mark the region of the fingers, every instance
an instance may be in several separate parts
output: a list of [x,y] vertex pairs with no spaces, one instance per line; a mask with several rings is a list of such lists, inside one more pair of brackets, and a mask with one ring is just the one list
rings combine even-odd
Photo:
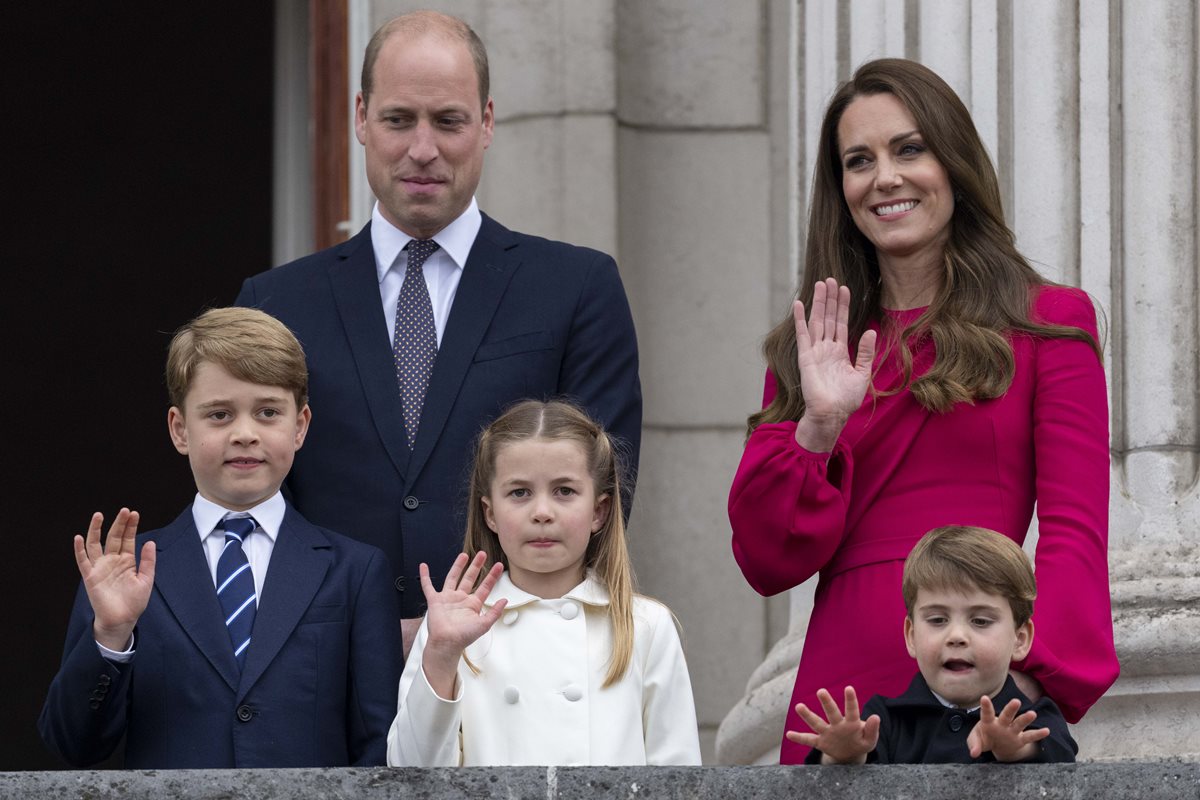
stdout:
[[457,588],[461,591],[469,594],[474,592],[476,583],[483,565],[486,560],[486,552],[480,551],[474,555]]
[[84,537],[80,535],[75,535],[73,540],[74,552],[78,568],[82,578],[86,580],[92,569],[91,562],[87,553]]
[[[475,593],[477,597],[481,602],[485,601],[494,587],[500,576],[503,572],[504,568],[502,562],[496,562],[484,577]],[[503,600],[499,602],[507,602]]]
[[866,330],[860,338],[855,363],[855,370],[865,376],[870,377],[876,352],[877,333],[873,330]]
[[466,553],[460,553],[452,564],[443,583],[442,591],[449,591],[453,589],[458,585],[459,579],[466,564],[468,558]]
[[[840,302],[840,290],[836,281],[832,277],[824,281],[826,293],[824,312],[824,322],[823,333],[826,338],[838,340],[838,310]],[[849,289],[846,290],[847,303],[849,296]],[[845,341],[844,337],[841,341]]]
[[129,509],[124,507],[119,510],[110,527],[104,545],[104,553],[109,554],[117,554],[132,553],[134,548],[134,541],[127,536],[128,522],[131,513]]
[[845,720],[858,721],[860,712],[855,691],[852,686],[845,686],[844,696]]
[[810,332],[808,328],[805,316],[805,308],[802,301],[796,300],[793,304],[793,315],[796,333],[797,349],[798,356],[806,352],[811,349],[812,343]]
[[825,324],[828,287],[824,281],[815,283],[811,312],[809,319],[809,331],[813,341],[819,341],[825,338]]
[[498,601],[491,607],[485,607],[481,617],[485,624],[484,631],[489,630],[501,618],[508,601],[506,597]]
[[982,724],[989,724],[993,722],[995,717],[994,707],[988,695],[982,695],[980,702],[980,720]]
[[795,743],[811,747],[816,747],[819,739],[818,735],[811,733],[804,733],[790,730],[785,733],[787,739]]
[[[999,720],[1001,724],[1008,725],[1012,724],[1015,719],[1020,708],[1020,701],[1014,697],[1004,708],[999,715]],[[1031,720],[1036,717],[1036,713],[1031,711],[1026,714],[1032,714]],[[992,706],[989,699],[989,707]]]
[[1023,744],[1031,743],[1039,741],[1049,736],[1051,732],[1049,728],[1038,728],[1040,729],[1026,730],[1019,735],[1019,741]]
[[983,753],[983,745],[981,732],[981,725],[976,725],[969,734],[966,742],[969,754],[972,759],[978,758]]
[[139,569],[139,573],[152,583],[154,579],[156,564],[156,546],[154,541],[148,541],[143,545]]
[[837,291],[836,317],[835,340],[845,342],[849,341],[849,331],[848,324],[849,320],[850,298],[850,291],[848,286],[841,286]]
[[818,689],[817,696],[825,712],[827,720],[831,725],[842,721],[843,717],[831,695],[825,688]]
[[873,713],[865,722],[862,731],[862,735],[864,742],[870,745],[873,750],[878,741],[881,719],[879,715]]
[[795,711],[808,726],[815,732],[819,734],[829,727],[825,720],[807,707],[804,703],[798,703],[795,707]]
[[85,548],[88,560],[93,563],[100,558],[103,553],[100,542],[100,533],[103,521],[103,514],[99,512],[95,512],[92,516],[88,529]]

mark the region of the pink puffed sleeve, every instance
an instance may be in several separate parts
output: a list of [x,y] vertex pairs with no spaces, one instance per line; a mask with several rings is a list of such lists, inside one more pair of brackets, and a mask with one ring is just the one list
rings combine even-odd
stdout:
[[[1060,706],[1067,720],[1074,724],[1117,678],[1119,668],[1114,649],[1107,555],[1109,483],[1110,479],[1107,396],[1102,363],[1087,343],[1064,339],[1042,339],[1036,344],[1033,422],[1039,538],[1035,559],[1038,593],[1034,611],[1035,637],[1029,657],[1013,666],[1039,679],[1046,693]],[[1076,289],[1044,288],[1034,306],[1039,321],[1075,326],[1097,336],[1096,314],[1087,296]]]
[[[795,441],[796,421],[761,424],[748,440],[729,494],[728,512],[733,532],[732,548],[736,560],[749,584],[762,595],[773,595],[798,585],[826,566],[843,539],[852,475],[852,452],[839,439],[832,453],[812,453]],[[774,397],[775,377],[767,372],[764,406]]]

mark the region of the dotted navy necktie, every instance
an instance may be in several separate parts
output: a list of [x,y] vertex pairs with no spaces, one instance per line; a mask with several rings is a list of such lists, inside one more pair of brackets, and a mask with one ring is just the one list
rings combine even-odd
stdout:
[[438,349],[436,329],[430,297],[423,270],[426,259],[440,246],[431,239],[413,239],[407,244],[408,262],[397,306],[393,348],[395,365],[400,391],[408,444],[411,449],[415,443],[426,391]]
[[243,669],[255,618],[257,601],[254,577],[242,546],[245,537],[256,529],[257,523],[252,517],[226,518],[220,525],[225,532],[225,544],[218,561],[216,580],[217,592],[239,669]]

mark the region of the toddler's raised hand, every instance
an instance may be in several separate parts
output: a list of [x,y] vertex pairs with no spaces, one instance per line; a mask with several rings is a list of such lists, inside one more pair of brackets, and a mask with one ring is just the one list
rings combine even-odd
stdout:
[[971,758],[978,758],[984,751],[990,751],[997,760],[1003,762],[1012,762],[1028,760],[1037,754],[1037,742],[1050,735],[1050,730],[1046,728],[1027,730],[1028,726],[1036,719],[1036,712],[1031,710],[1019,715],[1020,701],[1014,697],[997,716],[991,698],[984,694],[980,704],[980,720],[968,736],[967,743]]
[[459,554],[449,571],[440,592],[433,587],[427,564],[422,563],[419,568],[421,584],[427,603],[426,621],[428,637],[422,657],[422,666],[429,684],[442,698],[453,698],[458,664],[464,650],[492,627],[502,614],[508,600],[502,599],[489,608],[483,605],[503,570],[501,562],[494,564],[476,589],[475,585],[487,556],[480,551],[469,564],[466,553]]
[[824,689],[818,690],[817,696],[826,714],[826,719],[806,707],[803,703],[797,704],[796,711],[814,732],[810,733],[787,731],[785,736],[791,741],[819,749],[822,753],[821,764],[864,764],[867,756],[875,747],[878,740],[880,718],[874,714],[865,721],[860,718],[859,706],[854,688],[847,685],[844,696],[845,714],[840,713],[829,692]]

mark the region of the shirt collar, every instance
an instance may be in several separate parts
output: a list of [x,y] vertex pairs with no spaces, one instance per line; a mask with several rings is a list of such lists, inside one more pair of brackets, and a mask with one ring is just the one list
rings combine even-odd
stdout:
[[[482,224],[482,216],[474,196],[467,209],[457,218],[435,235],[433,239],[459,269],[463,268]],[[376,260],[377,277],[380,283],[394,265],[400,253],[413,237],[391,224],[383,215],[377,200],[372,213],[371,238]]]
[[603,584],[589,571],[582,582],[568,592],[561,599],[555,598],[545,599],[526,592],[513,584],[506,569],[499,579],[484,604],[491,607],[500,599],[508,599],[507,608],[514,608],[538,602],[553,603],[560,603],[564,600],[571,599],[587,605],[604,606],[609,604],[609,593]]
[[272,541],[276,542],[286,509],[286,504],[281,492],[277,491],[271,497],[245,512],[234,512],[210,501],[197,493],[192,508],[193,517],[201,542],[214,532],[226,515],[233,514],[253,516],[259,527]]

